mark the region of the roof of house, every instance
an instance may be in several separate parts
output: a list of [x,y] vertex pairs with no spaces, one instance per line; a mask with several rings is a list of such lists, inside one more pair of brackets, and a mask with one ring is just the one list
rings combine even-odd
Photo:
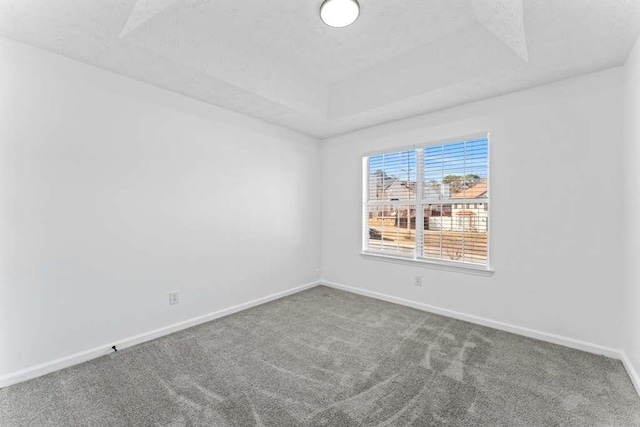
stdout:
[[471,199],[475,198],[486,197],[487,189],[487,181],[482,181],[474,186],[467,189],[459,193],[453,194],[451,196],[452,199]]
[[408,189],[413,190],[415,189],[415,182],[402,181],[396,177],[392,177],[394,178],[391,180],[385,179],[384,182],[384,186],[385,190],[389,188],[396,183]]

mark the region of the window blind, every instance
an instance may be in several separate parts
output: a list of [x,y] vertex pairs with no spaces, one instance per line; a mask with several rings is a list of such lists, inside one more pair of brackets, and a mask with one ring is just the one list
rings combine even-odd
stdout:
[[364,171],[363,200],[363,251],[370,253],[377,253],[404,257],[419,260],[430,260],[488,266],[489,208],[489,142],[487,137],[460,141],[368,156],[363,159]]

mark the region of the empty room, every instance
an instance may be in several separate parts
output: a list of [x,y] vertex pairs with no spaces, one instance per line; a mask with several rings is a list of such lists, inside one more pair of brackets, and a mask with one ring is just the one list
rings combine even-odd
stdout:
[[640,426],[640,0],[0,0],[0,427],[17,426]]

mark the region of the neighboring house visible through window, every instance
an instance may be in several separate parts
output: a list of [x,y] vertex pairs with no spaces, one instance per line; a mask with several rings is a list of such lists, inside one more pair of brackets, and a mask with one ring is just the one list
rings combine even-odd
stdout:
[[488,268],[489,202],[489,149],[487,136],[474,139],[364,157],[364,222],[363,251],[368,254],[388,255],[423,261],[431,261]]

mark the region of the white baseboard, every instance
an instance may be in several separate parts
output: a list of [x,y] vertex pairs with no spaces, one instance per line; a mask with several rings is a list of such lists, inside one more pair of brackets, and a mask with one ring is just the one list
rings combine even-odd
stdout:
[[7,387],[11,385],[31,379],[68,367],[105,355],[113,351],[110,346],[116,345],[118,349],[124,349],[145,342],[185,329],[242,311],[319,285],[320,281],[310,283],[264,297],[214,312],[193,318],[164,327],[130,337],[114,342],[80,352],[58,359],[40,364],[0,377],[0,388]]
[[615,349],[579,340],[509,324],[459,312],[417,302],[380,293],[349,286],[321,279],[320,283],[327,286],[341,290],[366,296],[436,314],[516,334],[576,349],[595,354],[602,355],[612,358],[622,360],[623,356],[622,351]]
[[639,374],[635,369],[631,361],[623,351],[622,356],[622,362],[635,388],[640,396],[640,378]]
[[6,387],[106,355],[112,352],[111,346],[116,345],[121,350],[144,342],[235,313],[314,287],[321,284],[337,289],[362,295],[473,323],[529,337],[580,350],[621,360],[625,367],[636,389],[640,395],[640,377],[626,355],[622,351],[578,340],[508,324],[408,300],[379,293],[324,280],[319,280],[281,292],[167,326],[77,353],[55,360],[37,365],[0,377],[0,388]]

